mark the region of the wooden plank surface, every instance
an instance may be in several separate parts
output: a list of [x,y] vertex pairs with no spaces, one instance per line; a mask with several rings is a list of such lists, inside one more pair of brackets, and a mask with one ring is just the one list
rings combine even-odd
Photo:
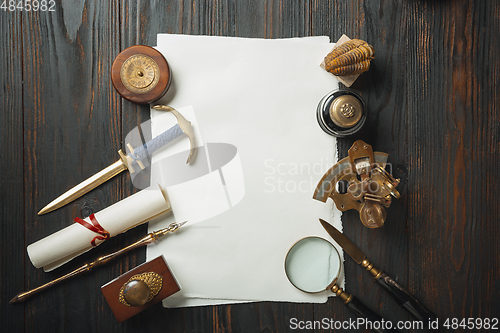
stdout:
[[[17,329],[22,331],[26,328],[23,320],[25,312],[23,307],[15,307],[7,308],[9,297],[13,290],[26,289],[24,266],[25,255],[24,250],[14,251],[12,249],[24,247],[25,241],[24,208],[25,203],[23,173],[23,106],[22,57],[23,51],[21,21],[21,14],[16,14],[2,16],[0,22],[0,33],[2,44],[2,52],[0,52],[0,58],[2,90],[0,90],[0,98],[1,104],[0,121],[2,125],[0,140],[3,154],[3,161],[0,165],[0,179],[2,190],[0,194],[2,226],[0,236],[0,263],[2,273],[0,279],[2,307],[0,313],[0,322],[8,323],[6,328],[10,330]],[[14,323],[10,321],[12,317],[21,319]]]
[[[44,292],[23,303],[11,305],[7,303],[16,293],[41,285],[93,259],[135,241],[147,232],[143,225],[122,235],[49,274],[33,267],[26,254],[26,246],[72,223],[73,218],[91,214],[136,191],[124,173],[66,207],[41,217],[36,212],[68,188],[115,161],[127,133],[150,116],[148,108],[123,101],[113,89],[110,80],[111,62],[122,49],[135,44],[155,45],[157,32],[269,38],[327,35],[334,41],[342,34],[367,40],[377,52],[369,72],[362,74],[352,88],[360,93],[370,109],[364,132],[352,138],[339,140],[339,157],[344,157],[355,139],[363,139],[379,151],[387,152],[395,175],[403,180],[399,188],[403,198],[392,202],[385,228],[372,230],[362,226],[355,211],[343,214],[344,232],[377,264],[411,291],[443,320],[447,318],[500,318],[499,203],[496,192],[499,183],[500,109],[500,65],[499,56],[500,1],[445,1],[276,1],[272,0],[248,1],[107,1],[56,1],[55,12],[0,11],[0,62],[2,66],[1,119],[3,158],[0,168],[2,220],[0,251],[2,308],[0,321],[6,331],[55,332],[289,332],[289,320],[356,319],[336,298],[319,305],[268,302],[165,310],[158,305],[119,325],[99,291],[100,286],[145,261],[145,249],[128,254],[110,264]],[[390,320],[413,320],[351,259],[345,258],[346,289]]]

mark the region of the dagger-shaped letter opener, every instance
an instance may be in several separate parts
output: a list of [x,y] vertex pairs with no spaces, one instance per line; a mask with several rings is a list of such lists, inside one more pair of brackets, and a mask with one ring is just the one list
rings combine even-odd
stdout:
[[54,200],[37,213],[39,216],[64,206],[125,170],[129,169],[133,174],[134,170],[132,165],[135,161],[141,169],[145,169],[142,160],[151,155],[157,150],[166,144],[172,141],[184,133],[187,135],[190,141],[190,151],[186,163],[189,163],[194,153],[195,147],[195,143],[194,132],[190,122],[185,119],[178,111],[171,107],[163,105],[157,105],[152,108],[168,111],[175,115],[177,119],[177,124],[151,140],[142,146],[134,149],[129,145],[127,146],[130,152],[127,156],[120,149],[118,152],[120,159],[114,163],[88,179],[69,190]]
[[362,251],[357,247],[339,231],[333,226],[327,222],[321,219],[319,219],[322,225],[331,237],[343,248],[345,252],[359,264],[371,273],[377,282],[382,285],[399,304],[419,320],[428,321],[436,318],[436,315],[429,310],[423,305],[411,294],[398,284],[388,275],[374,266],[368,259]]
[[172,223],[167,227],[157,231],[150,233],[134,243],[120,250],[100,257],[96,260],[90,263],[87,263],[79,268],[65,275],[34,289],[16,295],[9,303],[14,303],[21,302],[33,295],[58,283],[85,272],[91,271],[94,267],[102,265],[122,254],[138,247],[156,242],[161,237],[169,233],[175,232],[188,221],[183,222],[176,222]]

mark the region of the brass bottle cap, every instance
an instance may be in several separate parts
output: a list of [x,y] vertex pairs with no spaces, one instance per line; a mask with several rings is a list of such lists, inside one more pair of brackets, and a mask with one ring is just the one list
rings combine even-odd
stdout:
[[349,128],[355,126],[360,120],[363,114],[363,108],[359,100],[355,97],[351,95],[343,95],[336,98],[331,104],[329,112],[330,117],[333,122],[338,126],[342,128]]

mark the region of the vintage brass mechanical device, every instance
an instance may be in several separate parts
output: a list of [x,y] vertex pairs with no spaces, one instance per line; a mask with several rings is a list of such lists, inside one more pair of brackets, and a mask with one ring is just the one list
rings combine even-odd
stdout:
[[124,98],[134,103],[143,104],[153,103],[159,100],[167,91],[170,86],[171,80],[171,70],[166,60],[160,52],[151,47],[144,45],[136,45],[128,48],[123,51],[117,56],[112,65],[111,76],[113,85],[119,94]]
[[385,170],[388,154],[381,152],[373,152],[372,147],[361,140],[357,140],[348,151],[348,156],[337,163],[325,173],[316,188],[312,198],[324,202],[330,197],[341,212],[354,209],[358,211],[362,223],[369,228],[377,228],[383,226],[386,219],[386,209],[390,206],[392,198],[398,199],[400,195],[396,188],[400,181]]

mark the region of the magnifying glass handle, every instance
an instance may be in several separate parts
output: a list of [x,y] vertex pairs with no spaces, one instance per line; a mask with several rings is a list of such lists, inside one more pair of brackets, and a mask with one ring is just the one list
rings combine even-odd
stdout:
[[[359,300],[354,296],[351,295],[351,297],[347,304],[345,303],[347,307],[357,315],[362,318],[366,318],[369,322],[376,322],[381,325],[383,322],[387,323],[387,321],[366,306]],[[380,328],[376,329],[372,326],[372,330],[379,333],[394,332],[400,332],[396,329]]]

